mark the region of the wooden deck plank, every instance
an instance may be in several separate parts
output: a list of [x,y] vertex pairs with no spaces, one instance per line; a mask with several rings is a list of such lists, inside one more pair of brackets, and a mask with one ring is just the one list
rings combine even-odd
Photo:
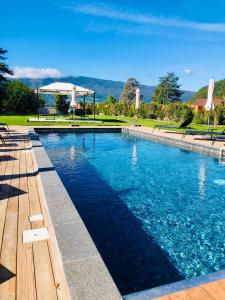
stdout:
[[[56,287],[54,279],[51,260],[49,252],[48,242],[46,241],[33,242],[33,248],[35,271],[35,275],[37,291],[37,295],[38,299],[57,299]],[[30,214],[41,214],[42,212],[40,204],[39,194],[38,192],[33,165],[32,158],[30,151],[26,151],[27,171],[28,174],[34,174],[28,176],[28,185],[30,209]],[[31,228],[40,228],[44,226],[44,222],[35,222],[31,224]]]
[[225,290],[216,282],[212,282],[207,284],[206,283],[203,287],[205,291],[206,290],[211,296],[215,298],[216,296],[216,300],[224,300],[225,298]]
[[161,296],[163,297],[156,298],[153,300],[171,300],[169,296]]
[[[19,182],[19,167],[20,161],[19,159],[20,153],[16,152],[15,156],[16,160],[12,161],[13,163],[11,175],[13,179],[8,179],[5,181],[3,181],[3,185],[7,182],[9,191],[5,221],[4,230],[2,239],[2,243],[0,259],[1,265],[12,273],[16,275],[16,263],[17,241],[17,231],[18,209],[18,204]],[[16,299],[16,276],[15,276],[1,284],[0,289],[0,295],[2,299]],[[15,174],[15,179],[13,176]]]
[[215,298],[213,297],[205,291],[202,287],[203,286],[198,286],[200,287],[197,287],[190,289],[187,290],[187,294],[194,300],[215,300]]
[[223,279],[216,282],[218,283],[220,287],[222,287],[225,292],[225,279]]
[[169,297],[171,300],[192,300],[191,296],[186,293],[188,292],[184,291],[180,291],[182,292],[173,293],[175,294],[170,294]]
[[[23,243],[22,238],[23,230],[28,230],[31,228],[30,223],[28,218],[29,214],[29,209],[28,188],[27,177],[23,175],[27,172],[26,159],[24,151],[22,151],[21,159],[20,172],[21,175],[20,180],[20,189],[23,189],[26,193],[19,196],[19,201],[18,224],[18,238],[17,261],[17,298],[23,300],[21,299],[28,300],[37,300],[36,293],[36,288],[34,272],[35,273],[34,267],[33,256],[33,248],[31,243]],[[23,148],[25,145],[23,142]]]
[[49,300],[53,299],[57,299],[56,287],[54,281],[51,262],[48,247],[47,241],[39,241],[33,243],[34,260],[35,270],[36,285],[37,291],[37,295],[38,299]]
[[[3,193],[2,195],[0,191],[1,200],[0,201],[0,217],[1,215],[0,222],[0,251],[1,253],[1,248],[3,233],[5,221],[6,213],[8,198],[3,199]],[[12,171],[12,161],[10,164],[8,160],[4,160],[6,161],[0,161],[1,166],[0,173],[1,171],[0,175],[2,176],[2,180],[0,182],[0,187],[4,182],[4,178],[6,173],[9,173],[10,168]],[[7,156],[10,153],[8,152],[3,153]],[[8,167],[8,172],[7,170]]]

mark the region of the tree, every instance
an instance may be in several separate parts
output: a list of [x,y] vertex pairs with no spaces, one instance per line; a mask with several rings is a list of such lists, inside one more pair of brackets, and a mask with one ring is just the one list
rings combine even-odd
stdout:
[[4,88],[3,108],[5,112],[12,113],[22,114],[29,113],[36,113],[38,108],[43,104],[43,99],[38,97],[33,90],[20,81],[16,80],[17,81],[9,81],[3,84]]
[[68,98],[66,95],[56,95],[55,100],[55,108],[60,112],[64,114],[68,114],[69,107]]
[[136,94],[136,89],[141,86],[140,85],[138,81],[134,78],[129,78],[125,84],[122,92],[120,97],[120,101],[124,103],[130,103],[135,100]]
[[179,77],[177,77],[173,72],[171,73],[167,73],[167,75],[159,78],[160,83],[159,84],[156,88],[153,95],[152,100],[157,103],[164,104],[180,101],[181,101],[180,97],[182,96],[183,92],[180,88],[180,86],[178,83]]
[[5,81],[6,81],[6,77],[5,76],[6,74],[10,75],[14,75],[13,74],[12,70],[9,69],[8,65],[3,62],[5,60],[6,60],[5,54],[7,53],[7,50],[5,50],[2,48],[0,48],[0,84]]
[[111,95],[109,95],[105,101],[105,103],[110,104],[115,104],[117,101],[117,99]]

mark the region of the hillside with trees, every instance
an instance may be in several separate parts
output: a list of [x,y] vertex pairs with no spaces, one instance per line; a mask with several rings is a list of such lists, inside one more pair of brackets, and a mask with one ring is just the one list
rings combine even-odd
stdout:
[[[214,96],[214,98],[223,99],[221,100],[225,99],[225,79],[223,80],[217,81],[215,85]],[[201,98],[207,98],[208,86],[204,86],[198,91],[196,93],[192,98],[190,101],[193,102]]]

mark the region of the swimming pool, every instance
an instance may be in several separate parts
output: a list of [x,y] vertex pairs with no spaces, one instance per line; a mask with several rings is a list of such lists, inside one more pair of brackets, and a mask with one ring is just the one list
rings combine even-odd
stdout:
[[225,167],[212,158],[166,145],[119,133],[89,133],[85,134],[63,133],[41,133],[40,138],[92,237],[111,274],[122,294],[127,294],[187,278],[191,278],[225,268],[225,235]]

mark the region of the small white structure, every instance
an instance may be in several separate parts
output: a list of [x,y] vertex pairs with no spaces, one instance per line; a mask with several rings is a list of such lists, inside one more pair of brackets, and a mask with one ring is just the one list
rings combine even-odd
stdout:
[[45,94],[60,95],[64,95],[71,96],[71,98],[70,107],[74,108],[77,104],[76,102],[76,98],[80,96],[83,96],[84,102],[84,111],[85,109],[85,102],[86,96],[93,96],[94,112],[94,120],[95,118],[95,92],[92,90],[70,83],[59,82],[55,82],[48,85],[46,85],[36,89],[37,94]]
[[215,84],[215,81],[212,77],[209,82],[208,90],[208,94],[207,99],[205,106],[206,111],[208,111],[208,126],[210,123],[210,113],[213,109],[214,111],[214,105],[213,96]]
[[215,85],[215,81],[212,77],[209,82],[208,91],[208,95],[207,100],[205,106],[206,111],[210,112],[211,110],[215,110],[214,109],[213,94]]
[[136,91],[136,96],[135,109],[138,110],[140,105],[140,99],[141,97],[140,92],[140,88],[137,88]]

